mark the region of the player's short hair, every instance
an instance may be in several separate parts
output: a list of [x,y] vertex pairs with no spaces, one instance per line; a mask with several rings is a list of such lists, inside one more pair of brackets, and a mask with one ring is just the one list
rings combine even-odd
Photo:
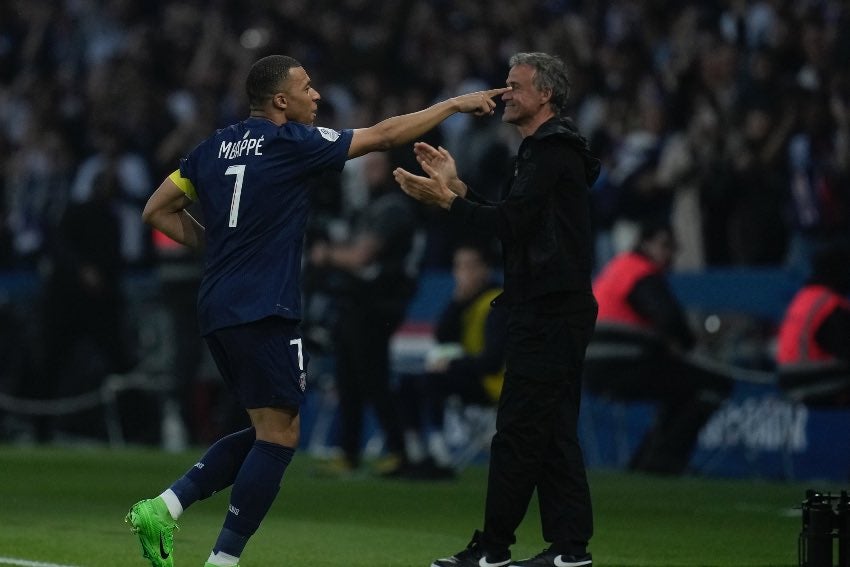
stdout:
[[569,97],[571,85],[567,68],[565,64],[559,57],[540,52],[520,52],[511,56],[509,60],[509,66],[524,65],[530,66],[536,70],[533,79],[533,84],[539,90],[550,89],[552,93],[550,101],[550,106],[556,115],[560,115],[565,108]]
[[270,55],[257,60],[252,66],[246,78],[246,88],[249,104],[252,109],[263,106],[275,93],[279,92],[281,83],[287,79],[290,69],[303,66],[296,59],[283,55]]

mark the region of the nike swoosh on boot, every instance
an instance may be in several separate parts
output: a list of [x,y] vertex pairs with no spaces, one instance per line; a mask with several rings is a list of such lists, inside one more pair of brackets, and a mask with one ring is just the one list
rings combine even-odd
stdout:
[[554,563],[555,567],[579,567],[588,565],[592,565],[592,560],[589,559],[572,562],[562,561],[562,555],[559,555],[554,558]]
[[165,550],[163,538],[162,534],[161,533],[159,538],[160,542],[160,554],[162,559],[168,559],[169,555],[169,553]]

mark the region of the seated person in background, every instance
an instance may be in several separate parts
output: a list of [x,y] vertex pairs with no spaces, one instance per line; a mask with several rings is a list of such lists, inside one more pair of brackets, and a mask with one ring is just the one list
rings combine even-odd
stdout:
[[[503,291],[494,280],[493,268],[486,245],[475,243],[462,243],[453,252],[453,274],[455,285],[451,301],[441,313],[435,331],[436,345],[426,358],[426,375],[405,377],[401,384],[401,393],[404,404],[406,450],[409,463],[407,475],[422,478],[452,478],[451,459],[443,432],[444,411],[447,399],[454,394],[465,404],[493,405],[497,402],[501,389],[504,372],[504,359],[506,320],[502,309],[491,307],[491,301]],[[423,442],[427,437],[427,448]]]
[[585,382],[589,391],[617,399],[658,401],[659,407],[655,422],[629,463],[630,469],[659,474],[680,474],[686,470],[700,429],[731,391],[731,379],[690,363],[683,355],[694,347],[696,340],[688,325],[683,310],[669,287],[665,275],[672,262],[675,246],[671,229],[666,223],[647,221],[642,224],[637,243],[633,250],[616,256],[603,268],[594,281],[593,287],[599,306],[596,330],[589,346],[585,368]]
[[850,299],[850,245],[833,245],[822,250],[814,257],[811,277],[793,298],[784,316],[779,332],[777,355],[780,388],[793,400],[811,405],[834,406],[850,406]]

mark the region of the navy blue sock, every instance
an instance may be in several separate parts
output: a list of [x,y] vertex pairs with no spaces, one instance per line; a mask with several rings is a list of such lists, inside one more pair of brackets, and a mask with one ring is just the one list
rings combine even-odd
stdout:
[[256,437],[254,428],[250,427],[222,438],[211,446],[200,460],[182,477],[175,482],[170,488],[177,496],[184,509],[198,500],[202,500],[221,490],[233,484],[236,477],[254,443]]
[[296,449],[268,442],[257,440],[245,459],[233,485],[228,513],[213,552],[223,552],[236,557],[240,556],[248,540],[256,531],[272,504],[279,490],[284,473],[294,454]]

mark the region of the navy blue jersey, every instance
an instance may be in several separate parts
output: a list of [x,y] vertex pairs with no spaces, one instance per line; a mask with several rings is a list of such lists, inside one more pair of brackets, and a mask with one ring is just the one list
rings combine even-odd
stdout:
[[273,315],[295,320],[301,319],[300,273],[304,233],[309,209],[309,192],[313,176],[326,169],[342,170],[353,135],[353,130],[338,131],[290,122],[279,127],[267,119],[253,117],[220,130],[196,147],[180,164],[180,174],[193,184],[202,207],[205,230],[205,269],[199,292],[198,309],[201,333],[206,335],[217,329],[254,321]]

